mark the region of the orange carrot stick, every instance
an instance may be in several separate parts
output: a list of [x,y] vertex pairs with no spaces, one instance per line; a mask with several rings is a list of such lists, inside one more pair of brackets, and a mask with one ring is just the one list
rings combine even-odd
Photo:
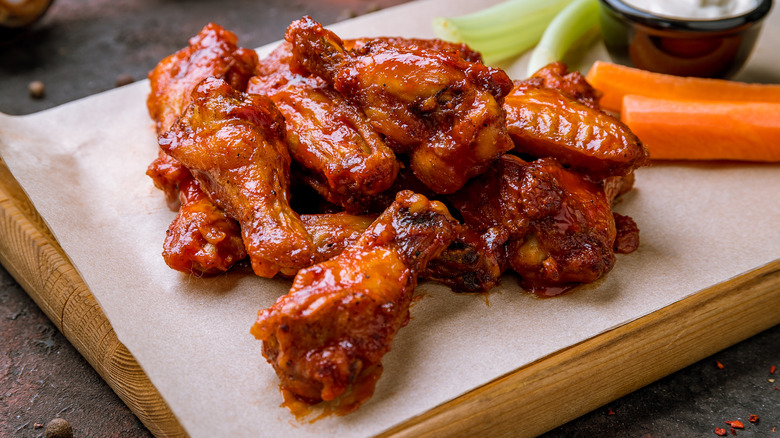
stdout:
[[623,100],[621,118],[648,148],[651,159],[713,160],[718,159],[750,161],[780,161],[780,103],[754,102],[729,102],[655,99],[642,96],[627,95]]
[[596,61],[587,75],[588,82],[594,87],[604,93],[600,103],[603,108],[610,111],[620,111],[623,97],[630,94],[657,98],[689,100],[707,100],[753,102],[773,102],[780,103],[780,84],[751,84],[729,80],[683,77],[656,73],[606,62]]

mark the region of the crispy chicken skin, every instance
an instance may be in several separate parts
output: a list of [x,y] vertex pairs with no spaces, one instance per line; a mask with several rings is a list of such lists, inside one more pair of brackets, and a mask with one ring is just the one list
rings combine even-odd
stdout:
[[397,153],[409,153],[410,167],[418,178],[437,193],[451,193],[462,187],[468,179],[487,170],[496,158],[513,147],[507,134],[502,104],[513,83],[503,71],[466,61],[456,54],[416,46],[400,47],[381,40],[373,40],[355,52],[346,50],[340,38],[307,16],[287,27],[286,40],[292,44],[293,58],[293,71],[307,71],[322,78],[351,102],[361,108],[377,131],[384,136],[390,147]]
[[409,308],[419,272],[448,245],[457,232],[458,225],[442,204],[405,190],[399,193],[394,203],[373,222],[356,243],[334,258],[299,271],[288,294],[281,297],[272,307],[260,311],[251,333],[263,343],[263,354],[275,369],[280,379],[282,389],[309,403],[332,400],[350,391],[361,396],[348,398],[350,405],[343,410],[353,410],[372,395],[374,386],[381,371],[381,360],[391,347],[394,336],[409,320]]
[[608,114],[584,105],[560,90],[545,87],[531,81],[516,81],[514,89],[505,99],[506,116],[508,132],[516,146],[513,152],[534,157],[554,157],[563,165],[582,172],[597,181],[611,176],[625,176],[634,169],[648,163],[649,157],[646,148],[625,124]]
[[616,228],[610,205],[601,187],[576,173],[565,169],[553,158],[543,158],[529,164],[514,155],[503,156],[491,171],[469,183],[462,191],[451,197],[453,205],[460,210],[466,224],[478,232],[506,233],[506,250],[507,264],[522,277],[521,285],[541,295],[557,294],[579,283],[592,282],[611,269],[615,261],[613,249],[616,236]]
[[167,230],[163,248],[163,257],[168,266],[176,270],[197,275],[209,275],[227,271],[237,262],[246,257],[246,251],[242,242],[240,228],[237,222],[229,217],[210,200],[200,188],[192,176],[187,172],[188,177],[179,184],[179,196],[181,200],[181,206],[176,217]]
[[[305,178],[310,185],[327,200],[353,213],[364,212],[366,204],[371,197],[388,189],[396,178],[400,165],[393,152],[373,129],[360,109],[349,104],[343,97],[320,78],[292,73],[282,51],[289,53],[289,44],[283,44],[270,56],[271,60],[263,63],[265,71],[274,70],[269,75],[252,77],[247,92],[266,95],[274,102],[285,117],[287,128],[287,144],[291,156],[305,171]],[[271,62],[279,63],[275,69],[267,64]]]
[[563,168],[555,160],[541,159],[531,164],[525,171],[540,183],[533,191],[545,190],[541,198],[557,207],[547,215],[532,222],[531,231],[524,239],[515,239],[508,243],[507,250],[508,261],[513,270],[521,275],[523,287],[545,291],[549,296],[554,288],[566,288],[575,283],[588,283],[596,280],[613,268],[615,261],[613,249],[616,236],[614,219],[609,203],[600,187],[577,174]]
[[311,239],[297,215],[289,206],[290,158],[284,143],[285,127],[283,117],[267,97],[242,93],[234,89],[224,80],[209,77],[199,85],[193,94],[192,102],[170,130],[159,137],[160,147],[187,167],[211,199],[230,216],[241,224],[243,240],[256,274],[263,277],[271,277],[280,271],[289,274],[313,263],[314,251]]

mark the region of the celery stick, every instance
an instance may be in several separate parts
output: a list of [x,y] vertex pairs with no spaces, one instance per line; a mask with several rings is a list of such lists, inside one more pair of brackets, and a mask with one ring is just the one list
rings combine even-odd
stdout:
[[447,41],[466,43],[473,49],[481,52],[486,63],[490,63],[513,57],[529,49],[538,42],[547,26],[572,0],[510,0],[468,15],[447,18],[438,16],[432,23],[436,36]]
[[532,53],[527,70],[529,76],[549,63],[562,59],[569,49],[595,27],[599,25],[599,6],[597,0],[574,0],[555,17],[544,32],[538,44]]

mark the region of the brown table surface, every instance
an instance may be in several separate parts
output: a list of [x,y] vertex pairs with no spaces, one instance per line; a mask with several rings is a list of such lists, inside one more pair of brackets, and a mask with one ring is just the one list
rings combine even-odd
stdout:
[[[141,81],[160,59],[178,49],[207,22],[213,21],[236,33],[242,46],[255,47],[279,39],[288,23],[306,13],[327,24],[400,3],[406,0],[363,1],[359,0],[237,0],[233,1],[135,0],[56,0],[46,16],[31,28],[17,34],[0,33],[0,111],[9,114],[29,114],[115,87],[123,75]],[[735,431],[738,437],[780,437],[780,381],[780,371],[770,375],[770,366],[780,366],[780,325],[766,331],[547,433],[544,437],[631,437],[714,436],[715,427],[729,428],[723,421],[741,419],[746,429]],[[66,418],[78,437],[147,437],[152,436],[38,308],[6,270],[0,267],[0,410],[0,436],[44,437],[44,425],[54,417]],[[27,85],[35,79],[44,82],[46,91],[43,99],[30,98]],[[756,424],[747,422],[751,413],[760,416]]]

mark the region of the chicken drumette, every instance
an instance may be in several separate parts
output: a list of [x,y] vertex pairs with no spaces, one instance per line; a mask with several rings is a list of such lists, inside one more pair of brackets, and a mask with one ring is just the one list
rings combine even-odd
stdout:
[[340,38],[310,18],[304,17],[288,27],[285,39],[293,45],[293,70],[309,72],[322,78],[351,102],[361,108],[377,131],[384,136],[390,147],[397,153],[408,153],[411,168],[418,178],[437,193],[451,193],[462,187],[468,179],[485,171],[497,157],[513,147],[507,134],[502,104],[513,83],[503,71],[487,67],[479,62],[468,62],[456,53],[431,49],[417,45],[402,46],[378,39],[367,42],[360,49],[353,51],[346,50]]
[[409,191],[399,193],[394,203],[374,221],[357,242],[332,259],[299,271],[288,294],[280,298],[272,307],[260,311],[252,332],[263,344],[263,354],[275,369],[281,381],[282,389],[309,403],[332,400],[348,392],[341,400],[341,410],[348,413],[372,395],[374,386],[382,370],[381,359],[390,350],[394,335],[409,321],[409,308],[419,272],[447,246],[457,232],[458,225],[442,204]]
[[240,223],[244,243],[256,275],[271,277],[280,271],[289,275],[313,262],[314,252],[312,242],[299,217],[289,206],[289,189],[290,159],[284,141],[285,129],[283,117],[267,97],[239,92],[222,79],[209,78],[203,81],[193,93],[192,102],[170,130],[159,137],[159,143],[162,149],[187,167],[211,199],[230,216]]

